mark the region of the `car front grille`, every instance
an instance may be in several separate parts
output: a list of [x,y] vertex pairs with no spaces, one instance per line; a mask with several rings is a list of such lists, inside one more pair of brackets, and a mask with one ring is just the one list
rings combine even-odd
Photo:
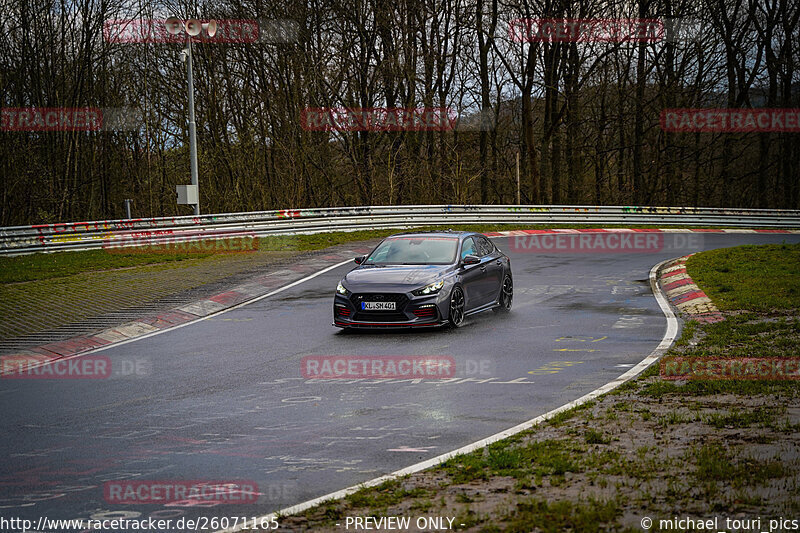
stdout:
[[350,296],[351,302],[357,310],[360,309],[362,301],[392,301],[396,302],[396,308],[401,311],[409,301],[406,295],[402,293],[355,293]]
[[[408,316],[403,312],[409,300],[405,294],[399,293],[355,293],[350,296],[350,300],[356,311],[353,317],[354,321],[377,322],[397,322],[409,320]],[[395,302],[396,306],[396,311],[365,311],[361,310],[361,301]]]
[[357,321],[381,323],[388,322],[400,322],[407,321],[408,317],[404,314],[393,312],[383,312],[363,311],[355,314],[353,320]]

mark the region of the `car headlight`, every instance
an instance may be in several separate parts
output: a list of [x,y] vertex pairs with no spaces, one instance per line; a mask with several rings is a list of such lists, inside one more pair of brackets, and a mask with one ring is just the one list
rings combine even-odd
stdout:
[[343,285],[341,281],[338,284],[336,289],[337,293],[344,295],[347,295],[349,292]]
[[434,294],[441,290],[444,284],[444,280],[440,280],[424,287],[416,290],[411,293],[415,295],[420,296]]

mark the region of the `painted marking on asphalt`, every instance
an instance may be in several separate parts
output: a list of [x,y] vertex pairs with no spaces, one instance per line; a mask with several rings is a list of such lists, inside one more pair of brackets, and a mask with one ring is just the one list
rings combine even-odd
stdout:
[[583,363],[583,361],[552,361],[538,368],[528,372],[528,374],[537,375],[555,374],[566,368],[579,364]]
[[393,452],[410,452],[425,453],[437,447],[435,446],[415,447],[401,446],[398,448],[393,448],[386,451]]
[[306,397],[301,397],[285,398],[280,401],[283,403],[307,403],[316,401],[320,401],[323,399],[318,396],[304,396]]
[[612,325],[612,329],[631,329],[638,328],[645,322],[641,316],[633,315],[623,315]]
[[285,384],[290,381],[296,380],[298,385],[311,385],[318,386],[323,384],[332,385],[371,385],[402,384],[417,385],[422,384],[428,386],[438,386],[455,384],[455,385],[472,383],[479,384],[533,384],[534,382],[527,380],[527,376],[524,376],[504,381],[499,381],[500,377],[478,378],[464,378],[460,377],[446,378],[434,380],[426,379],[372,379],[363,378],[341,379],[336,378],[330,379],[324,379],[316,378],[307,380],[304,378],[280,378],[270,381],[259,382],[258,385],[270,385]]
[[640,292],[641,288],[637,286],[622,286],[616,285],[612,287],[611,294],[614,295],[628,293],[635,293]]
[[554,340],[557,342],[565,341],[584,342],[596,342],[604,340],[608,338],[607,336],[603,336],[598,338],[590,336],[578,336],[576,337],[561,337]]

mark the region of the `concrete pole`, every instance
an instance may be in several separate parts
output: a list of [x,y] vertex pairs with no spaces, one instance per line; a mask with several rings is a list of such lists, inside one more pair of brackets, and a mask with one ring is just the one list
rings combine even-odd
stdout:
[[516,154],[516,201],[517,205],[521,205],[520,190],[520,155],[519,150]]
[[188,46],[186,50],[187,56],[188,83],[189,103],[189,122],[190,152],[191,184],[195,186],[197,190],[197,202],[194,206],[194,215],[200,215],[200,197],[198,179],[198,167],[197,156],[196,133],[194,98],[192,58],[192,43],[190,37]]

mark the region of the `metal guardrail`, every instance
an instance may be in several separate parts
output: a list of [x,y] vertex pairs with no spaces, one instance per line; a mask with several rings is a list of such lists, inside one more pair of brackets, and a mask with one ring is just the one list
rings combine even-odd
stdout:
[[800,228],[800,211],[752,209],[673,207],[465,205],[464,205],[419,205],[415,206],[375,206],[286,210],[140,219],[62,223],[0,228],[0,254],[15,255],[42,252],[95,249],[105,247],[231,237],[245,235],[258,236],[385,228],[399,228],[423,225],[491,224],[580,224],[704,226],[763,228]]

